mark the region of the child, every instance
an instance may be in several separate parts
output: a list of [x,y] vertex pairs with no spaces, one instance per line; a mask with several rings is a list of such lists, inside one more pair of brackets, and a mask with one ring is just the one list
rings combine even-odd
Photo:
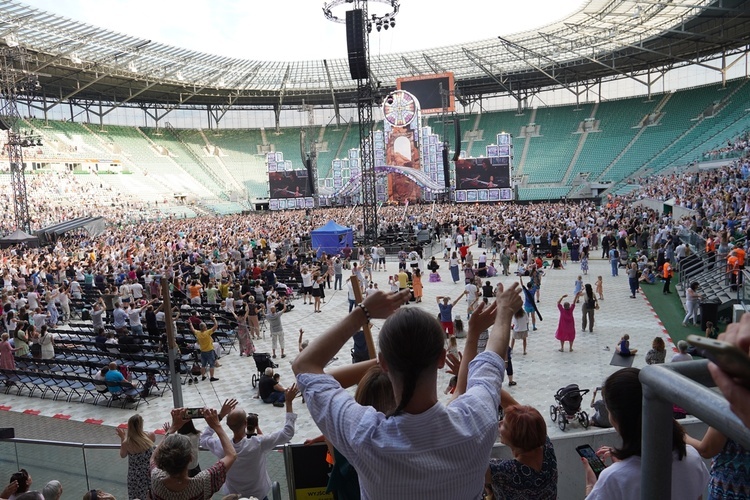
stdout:
[[514,346],[516,339],[522,339],[523,345],[523,354],[526,355],[527,353],[528,320],[528,316],[524,309],[520,308],[515,314],[512,326],[512,337],[510,345],[512,349]]
[[508,380],[508,386],[514,386],[518,384],[513,380],[513,376],[512,353],[512,348],[508,346],[507,353],[506,368],[506,372]]
[[585,252],[582,256],[581,261],[581,269],[584,275],[587,275],[589,267],[588,258],[588,256]]
[[706,321],[706,325],[705,336],[712,339],[717,339],[718,335],[718,332],[711,321]]
[[394,276],[389,278],[389,282],[390,288],[391,293],[398,293],[399,291],[399,282],[398,277],[399,276],[395,275]]
[[455,336],[449,336],[448,341],[448,347],[447,352],[448,354],[452,354],[456,357],[458,357],[458,352],[457,341]]
[[621,339],[616,348],[616,352],[622,356],[627,357],[636,355],[638,349],[629,349],[629,335],[625,334]]
[[596,287],[595,290],[598,296],[599,300],[604,300],[603,293],[603,280],[602,276],[598,276],[596,283]]
[[576,301],[578,304],[580,295],[582,294],[583,286],[582,276],[580,274],[574,284],[574,296],[577,296]]
[[466,333],[464,329],[464,325],[462,320],[460,318],[456,318],[454,321],[455,337],[458,338],[466,338]]

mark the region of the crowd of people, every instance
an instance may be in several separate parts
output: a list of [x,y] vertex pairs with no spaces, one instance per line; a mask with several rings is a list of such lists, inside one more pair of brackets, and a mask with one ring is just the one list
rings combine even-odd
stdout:
[[[359,213],[348,208],[161,221],[114,225],[96,239],[81,235],[60,239],[54,246],[41,249],[16,248],[1,250],[3,339],[0,343],[0,368],[13,369],[14,358],[27,356],[54,357],[54,341],[46,331],[70,319],[70,301],[101,294],[90,311],[94,327],[139,335],[160,312],[164,321],[205,304],[245,323],[243,355],[249,353],[258,328],[249,317],[262,313],[270,320],[271,335],[280,333],[287,277],[300,277],[305,302],[314,302],[316,311],[324,297],[314,284],[342,284],[346,268],[360,280],[364,299],[351,301],[349,315],[302,349],[292,365],[309,412],[334,451],[355,469],[362,498],[396,498],[417,493],[432,498],[479,498],[484,494],[506,498],[556,498],[557,464],[544,420],[535,409],[520,405],[501,388],[510,364],[509,346],[519,339],[525,355],[528,330],[535,330],[543,278],[535,250],[543,249],[565,265],[584,265],[592,251],[619,262],[619,250],[639,252],[630,285],[650,267],[658,274],[667,262],[679,264],[680,231],[692,230],[708,240],[717,240],[717,262],[728,261],[730,247],[750,231],[747,159],[719,169],[643,179],[641,188],[623,197],[612,196],[600,206],[591,202],[485,205],[424,205],[413,210],[384,206],[378,214],[379,233],[430,231],[445,246],[448,268],[461,267],[466,288],[459,298],[438,297],[440,320],[418,308],[401,308],[413,292],[403,284],[422,274],[421,259],[413,269],[408,251],[398,257],[399,267],[388,294],[369,286],[368,271],[380,265],[379,248],[348,248],[339,255],[318,255],[306,245],[310,231],[333,218],[363,233]],[[282,387],[271,371],[263,374],[264,402],[287,407],[284,429],[265,437],[256,418],[229,400],[218,410],[202,409],[207,428],[200,434],[183,408],[173,410],[165,439],[156,445],[155,436],[143,431],[142,420],[135,415],[120,434],[122,456],[129,460],[129,498],[208,498],[224,485],[224,493],[264,499],[270,486],[263,457],[274,446],[293,439],[297,386]],[[616,460],[597,478],[584,462],[589,498],[638,497],[641,419],[638,371],[624,368],[605,380],[603,394],[609,419],[622,440],[622,446],[597,449],[599,456]],[[385,377],[371,372],[363,386],[373,391],[386,384],[393,400],[346,392],[348,376],[326,373],[325,367],[347,341],[372,319],[386,319],[379,336],[378,364]],[[731,454],[738,444],[709,435],[700,442],[688,440],[675,422],[673,478],[689,476],[691,481],[672,481],[675,498],[699,498],[710,476],[697,456],[717,450]],[[556,338],[572,351],[575,332],[568,324],[579,302],[591,329],[602,289],[588,286],[558,300],[561,318]],[[445,339],[455,327],[452,305],[469,295],[468,329],[462,358],[446,359]],[[750,425],[749,393],[714,365],[710,371],[738,415]],[[215,349],[211,329],[199,319],[189,322],[200,347],[203,376],[214,381]],[[644,198],[671,199],[692,212],[678,221],[634,203]],[[451,404],[438,403],[436,371],[450,362],[456,375]],[[506,415],[499,429],[500,439],[514,452],[512,461],[489,461],[490,451],[498,435],[498,408]],[[750,318],[730,327],[723,337],[749,351]],[[492,272],[519,275],[522,282],[480,293]],[[157,311],[161,280],[168,280],[177,311]],[[220,460],[203,471],[195,458],[198,443],[211,450]],[[656,339],[646,359],[663,363],[667,350]],[[4,495],[25,500],[22,482],[14,477]],[[285,357],[283,335],[277,335],[273,353]],[[631,353],[627,337],[617,347]],[[105,499],[105,492],[93,491],[88,496]],[[53,208],[49,215],[70,216]],[[435,439],[434,428],[442,429],[440,440]],[[248,468],[260,474],[249,478]]]

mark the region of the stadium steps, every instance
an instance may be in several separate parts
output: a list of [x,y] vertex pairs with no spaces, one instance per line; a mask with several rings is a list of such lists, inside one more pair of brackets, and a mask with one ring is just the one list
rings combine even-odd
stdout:
[[351,122],[344,127],[329,126],[324,128],[325,132],[324,140],[328,145],[327,151],[318,151],[318,180],[332,177],[332,164],[333,160],[340,157],[340,153],[346,133],[351,127]]
[[[173,139],[170,143],[170,151],[174,154],[178,152],[186,153],[186,155],[180,154],[178,163],[182,165],[185,170],[198,179],[220,198],[224,199],[228,198],[227,192],[231,189],[228,180],[232,178],[228,173],[224,176],[229,179],[224,179],[210,168],[200,155],[190,147],[190,143],[198,145],[197,141],[189,140],[200,134],[200,132],[193,130],[178,131],[168,122],[164,125],[168,135],[161,135],[162,140],[169,136]],[[175,156],[170,155],[173,159],[178,160]]]
[[204,132],[208,141],[216,146],[222,161],[226,166],[228,171],[245,187],[249,198],[262,199],[268,198],[268,180],[265,154],[259,154],[259,148],[263,143],[263,129],[223,129]]
[[669,143],[658,153],[632,175],[636,177],[647,169],[651,171],[659,171],[667,167],[675,164],[676,159],[682,157],[686,151],[694,150],[694,144],[703,142],[700,138],[707,134],[708,130],[717,122],[721,122],[722,113],[727,107],[729,103],[745,82],[742,82],[742,85],[727,89],[731,92],[722,99],[718,108],[713,116],[705,117],[702,112],[695,120],[694,124],[673,141]]
[[524,164],[524,174],[529,175],[529,184],[546,183],[558,183],[562,181],[567,168],[571,163],[580,138],[575,134],[581,121],[590,115],[593,105],[589,103],[576,106],[549,107],[538,110],[534,123],[540,127],[540,137],[535,137],[530,140],[530,144]]
[[750,127],[750,80],[746,79],[726,98],[721,108],[716,115],[705,120],[700,135],[693,141],[689,141],[681,151],[673,152],[667,160],[662,168],[674,164],[685,164],[703,159],[703,153],[724,146],[728,138],[738,136]]
[[479,157],[484,157],[487,150],[478,152],[473,152],[473,146],[475,141],[477,141],[477,137],[481,137],[478,141],[485,144],[490,143],[494,143],[494,140],[490,140],[485,137],[482,130],[479,129],[481,114],[479,114],[475,117],[473,126],[471,130],[467,133],[465,133],[465,136],[468,140],[466,151],[472,152],[470,156]]
[[175,162],[166,156],[158,154],[158,146],[152,141],[138,128],[119,126],[108,126],[106,130],[102,132],[126,154],[130,156],[131,160],[140,167],[148,171],[148,175],[168,186],[173,194],[192,196],[199,199],[215,197],[212,193],[186,172]]
[[[563,177],[562,183],[566,185],[570,183],[571,175],[584,147],[588,137],[591,132],[585,129],[580,135],[577,147]],[[598,101],[593,107],[589,118],[594,119],[596,115],[599,105]]]
[[[519,163],[517,175],[526,175],[525,171],[525,166],[531,142],[531,137],[526,137],[524,142],[524,146],[522,152]],[[537,109],[535,107],[531,113],[530,120],[526,123],[535,123],[537,113]]]
[[234,186],[234,188],[239,190],[244,195],[246,195],[246,189],[242,182],[233,175],[229,170],[219,154],[217,153],[217,149],[215,145],[211,144],[203,129],[198,129],[199,134],[204,143],[204,147],[200,148],[200,152],[206,152],[207,155],[211,157],[218,167],[227,177]]
[[[602,176],[602,180],[616,182],[630,176],[654,158],[657,154],[676,141],[693,123],[708,107],[724,99],[738,83],[734,81],[729,83],[725,89],[719,84],[715,84],[697,88],[682,90],[669,94],[671,97],[660,110],[659,120],[657,124],[646,127],[643,134],[639,136],[637,147],[629,149],[611,170]],[[659,165],[655,164],[650,168],[659,169]]]
[[[637,143],[639,139],[645,132],[648,127],[642,125],[627,145],[604,170],[599,176],[598,180],[601,181],[607,177],[609,173],[613,170],[620,160],[622,160],[627,154],[630,149]],[[673,94],[667,93],[662,98],[659,103],[653,111],[653,113],[659,113],[670,99],[672,98]]]

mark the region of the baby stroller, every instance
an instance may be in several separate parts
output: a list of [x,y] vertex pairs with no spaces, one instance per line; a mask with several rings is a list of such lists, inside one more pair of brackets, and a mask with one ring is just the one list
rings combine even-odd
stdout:
[[584,428],[588,428],[589,424],[589,418],[587,413],[581,409],[582,396],[588,393],[588,389],[581,390],[577,384],[571,384],[558,390],[554,397],[557,404],[550,406],[550,417],[553,422],[557,422],[560,429],[564,431],[569,421],[577,420]]
[[266,367],[275,368],[278,366],[272,361],[270,353],[253,353],[253,358],[256,365],[257,370],[257,374],[252,374],[252,387],[255,388],[259,381],[261,376],[265,371]]

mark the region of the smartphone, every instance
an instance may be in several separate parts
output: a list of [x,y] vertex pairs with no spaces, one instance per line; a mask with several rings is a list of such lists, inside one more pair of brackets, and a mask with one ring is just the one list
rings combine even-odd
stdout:
[[203,408],[190,408],[186,409],[186,417],[190,419],[195,419],[204,418],[203,412]]
[[686,341],[698,349],[700,355],[709,359],[717,365],[728,374],[739,380],[740,384],[747,388],[750,388],[750,356],[734,345],[720,340],[712,339],[695,335],[689,335]]
[[606,467],[603,461],[598,457],[593,449],[589,444],[577,446],[576,450],[579,455],[587,460],[592,469],[598,478],[600,474]]

